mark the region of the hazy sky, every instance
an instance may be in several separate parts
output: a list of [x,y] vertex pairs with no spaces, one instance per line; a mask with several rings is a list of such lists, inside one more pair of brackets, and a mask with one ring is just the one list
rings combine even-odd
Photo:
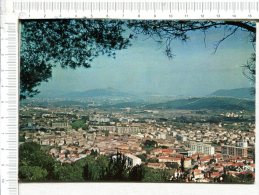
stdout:
[[222,28],[209,31],[206,35],[206,46],[204,43],[204,35],[200,32],[189,34],[191,39],[185,43],[175,40],[172,46],[175,57],[170,60],[164,53],[163,47],[151,39],[147,39],[142,37],[132,41],[132,46],[125,50],[116,52],[116,59],[103,56],[96,58],[89,69],[79,68],[75,70],[56,68],[53,71],[53,76],[48,83],[43,83],[39,88],[42,94],[54,90],[67,92],[78,91],[83,91],[91,89],[111,87],[122,91],[136,93],[147,93],[169,95],[177,95],[200,96],[209,94],[214,91],[220,89],[228,89],[246,87],[251,87],[250,81],[242,75],[242,66],[246,63],[253,49],[247,33],[240,31],[230,38],[222,43],[218,49],[216,54],[213,54],[215,42],[223,37],[224,32]]

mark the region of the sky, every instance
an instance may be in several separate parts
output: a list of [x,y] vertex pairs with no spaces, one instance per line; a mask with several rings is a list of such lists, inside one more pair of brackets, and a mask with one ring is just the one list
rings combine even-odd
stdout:
[[164,52],[164,47],[157,43],[152,39],[147,39],[147,37],[140,36],[132,41],[132,46],[124,50],[116,51],[116,59],[105,56],[100,56],[93,60],[92,68],[79,68],[75,70],[69,69],[54,68],[52,76],[49,82],[43,83],[39,88],[41,95],[53,91],[58,91],[68,93],[75,91],[83,91],[100,88],[113,88],[125,92],[137,94],[146,94],[186,96],[204,96],[220,89],[232,89],[252,86],[251,82],[242,74],[242,67],[247,61],[253,49],[246,32],[240,31],[233,36],[221,43],[215,55],[213,54],[216,41],[224,36],[224,29],[215,29],[206,33],[206,39],[202,32],[189,33],[190,40],[184,43],[180,41],[176,40],[172,43],[172,48],[174,55],[173,59],[168,59]]

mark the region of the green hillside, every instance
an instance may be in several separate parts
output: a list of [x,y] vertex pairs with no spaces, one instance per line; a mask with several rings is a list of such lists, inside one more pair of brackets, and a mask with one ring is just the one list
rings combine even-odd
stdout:
[[255,99],[255,95],[252,93],[254,89],[252,87],[250,88],[245,88],[229,89],[224,89],[218,90],[209,95],[211,97],[216,97],[214,96],[221,97],[225,97],[242,98],[250,99],[254,100]]
[[202,98],[194,98],[182,99],[171,101],[164,103],[153,104],[146,106],[147,108],[152,109],[150,108],[163,109],[180,109],[193,110],[206,109],[211,110],[215,109],[230,110],[254,110],[255,108],[255,102],[252,100],[240,99],[236,98],[218,97],[206,97]]

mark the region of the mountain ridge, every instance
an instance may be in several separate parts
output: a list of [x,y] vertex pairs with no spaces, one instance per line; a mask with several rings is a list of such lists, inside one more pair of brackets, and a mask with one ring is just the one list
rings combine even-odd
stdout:
[[92,89],[84,91],[76,92],[72,92],[64,95],[67,97],[70,98],[76,97],[78,98],[89,97],[128,97],[133,95],[125,92],[123,92],[113,88],[98,88],[96,89]]
[[168,109],[197,110],[206,109],[211,110],[215,109],[232,110],[254,110],[255,108],[255,101],[253,100],[244,99],[240,98],[224,97],[203,97],[201,98],[188,98],[175,100],[162,103],[147,105],[146,108]]
[[247,88],[243,88],[227,89],[220,89],[208,95],[208,96],[213,97],[231,97],[240,98],[251,99],[255,99],[255,95],[252,94],[253,88],[251,87]]
[[[154,95],[146,94],[138,94],[121,91],[110,87],[108,88],[99,88],[82,91],[76,91],[74,92],[66,93],[62,91],[47,91],[44,93],[37,95],[37,97],[42,98],[74,98],[86,98],[93,97],[91,98],[108,97],[139,97],[152,99],[153,98],[159,99],[167,97],[168,98],[172,98],[172,100],[178,99],[182,99],[186,98],[184,96],[170,95],[166,95],[158,94]],[[251,87],[249,88],[245,88],[225,89],[220,89],[213,92],[203,97],[230,97],[239,98],[250,99],[254,100],[256,95],[252,94],[253,88]]]

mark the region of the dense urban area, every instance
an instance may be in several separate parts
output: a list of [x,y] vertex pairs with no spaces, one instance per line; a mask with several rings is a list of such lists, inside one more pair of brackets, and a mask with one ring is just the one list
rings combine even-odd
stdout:
[[226,109],[171,109],[167,108],[135,106],[108,107],[88,104],[88,106],[63,104],[53,106],[49,104],[43,106],[31,101],[20,106],[19,153],[19,181],[70,181],[74,182],[93,181],[110,181],[123,182],[127,181],[144,182],[188,182],[221,183],[254,183],[255,175],[255,111],[238,109],[230,111]]

